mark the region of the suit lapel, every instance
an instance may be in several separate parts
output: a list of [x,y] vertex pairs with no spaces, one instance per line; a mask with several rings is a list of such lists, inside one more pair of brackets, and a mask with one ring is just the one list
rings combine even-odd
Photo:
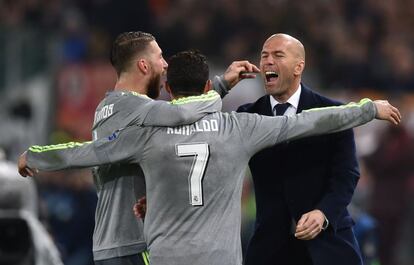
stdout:
[[273,113],[271,107],[270,101],[270,97],[271,96],[267,95],[262,98],[263,102],[262,104],[258,104],[259,108],[258,109],[258,114],[269,116],[273,116]]
[[[304,110],[306,110],[314,107],[313,92],[303,84],[301,82],[301,92],[298,105],[297,113],[300,113]],[[260,103],[258,101],[257,108],[257,113],[263,115],[270,116],[274,116],[271,108],[270,99],[270,95],[266,95],[259,99]]]
[[301,113],[304,109],[305,110],[312,108],[314,103],[312,99],[313,98],[311,90],[301,83],[301,92],[298,105],[297,113]]

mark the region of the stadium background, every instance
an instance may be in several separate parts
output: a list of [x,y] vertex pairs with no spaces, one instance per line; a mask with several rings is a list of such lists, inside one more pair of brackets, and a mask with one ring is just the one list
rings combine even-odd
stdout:
[[[274,0],[249,1],[245,0],[148,0],[144,1],[110,0],[0,0],[0,146],[3,151],[3,158],[15,162],[19,154],[32,144],[52,144],[70,140],[81,141],[90,139],[90,129],[96,105],[115,81],[115,74],[108,62],[108,53],[111,41],[117,34],[124,31],[141,30],[153,33],[167,58],[178,51],[196,47],[208,56],[212,75],[222,73],[233,60],[246,59],[258,64],[261,47],[266,37],[273,33],[282,32],[293,35],[304,43],[307,53],[304,82],[326,95],[345,101],[355,100],[367,96],[373,98],[387,98],[402,111],[404,120],[402,126],[394,127],[376,121],[355,130],[361,173],[361,177],[351,208],[357,223],[356,229],[367,264],[398,265],[414,265],[414,115],[414,0],[379,1],[375,0],[300,1]],[[96,198],[89,170],[44,174],[36,180],[39,198],[40,219],[52,234],[66,265],[91,264],[91,239]],[[238,85],[224,101],[224,111],[234,110],[241,104],[253,101],[263,94],[261,80],[248,80]],[[249,177],[246,177],[243,199],[243,242],[247,241],[254,219],[254,198]],[[164,91],[160,98],[169,99]]]

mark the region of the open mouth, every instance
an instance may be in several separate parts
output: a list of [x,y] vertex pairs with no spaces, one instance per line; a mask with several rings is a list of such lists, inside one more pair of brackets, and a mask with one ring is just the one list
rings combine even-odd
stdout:
[[266,71],[265,74],[266,80],[267,82],[271,82],[277,80],[278,76],[278,74],[276,72],[272,71]]

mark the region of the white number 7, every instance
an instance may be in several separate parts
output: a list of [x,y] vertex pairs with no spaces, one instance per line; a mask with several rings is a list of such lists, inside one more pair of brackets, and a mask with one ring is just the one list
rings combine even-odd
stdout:
[[181,157],[186,156],[195,156],[192,165],[188,179],[189,185],[190,204],[194,206],[203,206],[203,197],[202,180],[204,176],[205,169],[209,158],[209,147],[207,143],[190,143],[188,144],[176,144],[176,154]]

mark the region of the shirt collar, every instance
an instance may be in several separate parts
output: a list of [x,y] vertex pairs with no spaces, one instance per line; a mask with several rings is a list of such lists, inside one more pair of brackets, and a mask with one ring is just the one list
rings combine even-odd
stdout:
[[[287,100],[288,104],[289,102],[291,106],[289,107],[294,107],[297,111],[299,102],[301,91],[301,86],[299,83],[299,86],[295,93]],[[274,97],[270,95],[270,100],[271,108],[273,111],[274,107],[278,104],[281,104],[281,102],[277,101]]]

